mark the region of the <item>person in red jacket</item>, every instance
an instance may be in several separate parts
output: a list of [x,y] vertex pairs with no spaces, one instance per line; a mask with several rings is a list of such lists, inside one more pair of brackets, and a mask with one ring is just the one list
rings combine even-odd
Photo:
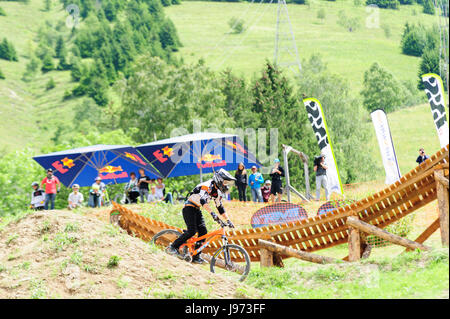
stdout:
[[47,176],[43,179],[41,183],[41,188],[45,183],[45,198],[44,209],[48,211],[49,207],[49,203],[51,203],[51,208],[49,209],[54,210],[54,204],[57,192],[58,194],[60,190],[60,183],[59,179],[55,176],[53,175],[53,171],[51,168],[47,170]]

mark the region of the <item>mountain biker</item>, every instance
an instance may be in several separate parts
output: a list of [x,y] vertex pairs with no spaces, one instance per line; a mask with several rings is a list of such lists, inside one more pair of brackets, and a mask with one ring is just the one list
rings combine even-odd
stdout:
[[[213,212],[209,205],[209,201],[213,200],[218,211],[227,221],[227,225],[231,228],[235,228],[233,224],[230,220],[222,204],[222,200],[236,179],[222,168],[214,174],[212,179],[198,185],[193,190],[187,200],[182,211],[185,222],[187,226],[187,230],[166,249],[169,254],[182,257],[178,248],[197,233],[199,237],[203,236],[207,234],[207,230],[201,209],[207,210],[215,221],[219,221],[219,217]],[[200,253],[193,257],[192,263],[202,264],[206,261],[200,257]],[[199,249],[204,241],[204,240],[196,242],[195,249]]]

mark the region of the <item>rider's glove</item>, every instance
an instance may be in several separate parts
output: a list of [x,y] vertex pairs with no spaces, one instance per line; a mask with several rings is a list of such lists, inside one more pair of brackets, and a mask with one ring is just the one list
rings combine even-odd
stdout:
[[214,220],[214,221],[218,222],[220,220],[218,216],[213,212],[210,213],[212,217]]
[[230,221],[232,220],[227,220],[227,223],[228,227],[233,228],[235,228],[234,224]]

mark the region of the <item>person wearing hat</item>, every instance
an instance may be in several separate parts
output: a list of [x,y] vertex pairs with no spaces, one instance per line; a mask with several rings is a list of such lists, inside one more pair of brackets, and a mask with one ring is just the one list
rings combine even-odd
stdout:
[[56,197],[56,194],[59,193],[60,189],[60,183],[59,179],[55,176],[53,175],[53,171],[50,167],[47,171],[47,176],[42,180],[41,185],[41,189],[44,184],[45,184],[45,196],[44,209],[47,210],[49,209],[49,203],[50,205],[50,209],[53,210]]
[[261,191],[263,199],[264,202],[268,202],[270,197],[271,186],[271,182],[270,180],[266,180],[264,185],[261,189]]
[[106,188],[106,186],[102,181],[101,177],[96,177],[94,182],[91,187],[89,199],[89,205],[92,207],[100,207],[101,205],[101,199],[103,195],[103,192]]
[[77,208],[81,206],[84,200],[83,194],[79,192],[79,188],[80,188],[78,184],[73,184],[72,188],[73,192],[69,194],[68,201],[68,208],[69,210]]
[[264,179],[261,173],[258,172],[256,166],[252,166],[251,170],[252,172],[249,177],[249,182],[251,190],[252,198],[253,202],[263,202],[263,199],[261,191],[261,186],[264,182]]
[[319,201],[320,197],[320,190],[322,186],[324,187],[325,191],[326,200],[328,201],[330,197],[327,182],[327,178],[326,171],[328,167],[325,164],[325,154],[321,154],[315,158],[314,163],[314,170],[316,173],[316,201]]
[[42,210],[44,209],[45,197],[45,192],[41,189],[39,187],[39,183],[37,182],[33,182],[32,185],[33,191],[31,195],[31,200],[30,207],[35,210]]
[[276,195],[277,197],[277,202],[281,202],[282,190],[282,182],[281,177],[285,176],[284,170],[280,165],[280,161],[278,158],[274,160],[274,166],[271,171],[270,176],[272,180],[271,191],[271,197],[270,201],[274,203],[274,199]]

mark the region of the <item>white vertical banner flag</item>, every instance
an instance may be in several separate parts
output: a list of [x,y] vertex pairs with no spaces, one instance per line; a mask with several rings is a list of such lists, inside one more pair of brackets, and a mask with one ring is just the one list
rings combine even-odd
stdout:
[[401,176],[396,155],[389,126],[386,114],[383,109],[378,109],[372,112],[371,111],[371,116],[379,146],[383,164],[385,169],[386,176],[385,183],[387,184],[391,184],[399,180]]
[[308,98],[303,100],[305,106],[307,111],[308,117],[318,142],[321,153],[325,155],[325,161],[327,168],[327,180],[330,193],[333,192],[343,195],[343,190],[342,185],[331,142],[322,107],[319,101],[313,98]]
[[436,126],[441,148],[447,146],[449,143],[449,128],[446,116],[445,107],[445,101],[444,88],[442,80],[440,76],[435,74],[430,73],[422,75],[422,80],[425,87],[425,91],[427,95],[429,101],[434,122]]

